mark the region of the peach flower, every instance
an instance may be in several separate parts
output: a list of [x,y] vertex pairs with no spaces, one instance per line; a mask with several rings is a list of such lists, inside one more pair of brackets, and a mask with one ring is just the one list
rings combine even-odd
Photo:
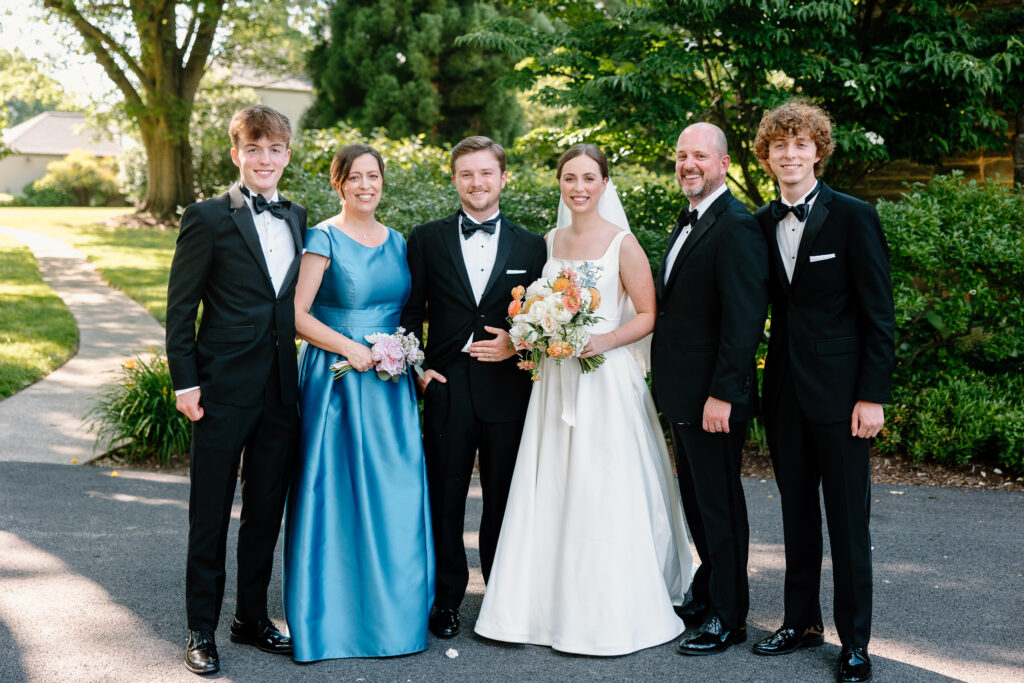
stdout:
[[547,354],[553,358],[566,358],[572,356],[574,349],[567,341],[554,341],[547,347]]
[[553,291],[560,292],[566,289],[570,286],[571,282],[568,278],[561,276],[553,281],[551,286]]
[[513,318],[519,314],[522,308],[522,301],[517,298],[511,301],[508,308],[508,317]]
[[601,296],[599,290],[595,287],[588,287],[591,295],[591,301],[590,310],[593,311],[597,309],[600,305],[601,301]]
[[525,295],[525,287],[522,285],[518,285],[511,290],[511,294],[512,298],[517,300],[522,299]]

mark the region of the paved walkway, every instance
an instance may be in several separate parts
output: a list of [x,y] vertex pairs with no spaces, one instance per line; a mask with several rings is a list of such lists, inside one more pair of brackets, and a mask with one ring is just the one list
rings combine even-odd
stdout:
[[[39,247],[47,273],[82,325],[82,353],[96,353],[83,363],[80,355],[49,377],[0,404],[0,624],[0,681],[198,681],[182,666],[184,565],[189,481],[181,476],[124,471],[114,478],[108,469],[64,466],[73,457],[88,458],[92,451],[88,435],[70,429],[69,420],[78,425],[81,403],[121,361],[126,350],[160,341],[159,327],[122,296],[102,286],[78,255],[50,255],[42,241],[19,232],[19,238]],[[1007,492],[878,485],[873,490],[872,528],[874,548],[875,608],[871,648],[877,681],[1024,681],[1024,494]],[[302,665],[229,642],[226,629],[234,608],[234,562],[230,552],[223,618],[218,634],[224,681],[625,681],[831,681],[839,648],[834,627],[826,623],[826,646],[783,657],[759,658],[742,645],[716,657],[688,658],[677,655],[671,643],[623,657],[597,658],[564,655],[542,647],[501,645],[473,637],[471,630],[483,596],[477,568],[463,609],[464,633],[449,642],[431,639],[428,651],[414,655],[376,660],[338,660]],[[778,493],[773,480],[744,480],[751,527],[750,580],[751,588],[750,639],[758,639],[778,626],[781,613],[784,560]],[[475,534],[481,510],[479,486],[472,489],[465,535],[474,567],[479,567]],[[831,615],[832,571],[826,560],[822,590],[824,613]],[[274,588],[270,614],[283,626],[280,591]],[[29,391],[44,392],[45,399],[25,398]],[[233,549],[238,536],[234,524],[228,542]],[[449,647],[459,651],[455,659],[444,656]],[[135,339],[125,326],[138,325]]]
[[88,430],[82,418],[90,408],[98,390],[113,379],[123,361],[150,346],[164,347],[163,327],[133,299],[105,284],[82,253],[61,241],[29,231],[0,226],[1,233],[27,244],[35,255],[43,278],[64,301],[75,318],[79,329],[79,347],[75,356],[64,365],[43,379],[0,403],[0,460],[69,464],[75,459],[82,464],[103,452],[105,448],[93,449],[97,437]]

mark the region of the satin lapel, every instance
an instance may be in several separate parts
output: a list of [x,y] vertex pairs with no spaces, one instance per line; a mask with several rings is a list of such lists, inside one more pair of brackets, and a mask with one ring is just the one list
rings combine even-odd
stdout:
[[797,260],[794,270],[791,285],[796,283],[808,259],[814,243],[829,213],[827,206],[831,201],[834,195],[830,188],[823,183],[819,195],[818,200],[814,202],[806,222],[798,250]]
[[290,210],[287,217],[287,222],[289,226],[295,246],[295,255],[282,283],[282,292],[297,274],[300,265],[303,246],[300,227],[298,218],[294,210]]
[[265,277],[267,283],[273,292],[273,287],[268,268],[259,240],[258,234],[253,220],[252,213],[245,202],[237,183],[229,191],[231,214],[232,219],[242,238]]
[[774,263],[774,268],[775,274],[783,291],[789,292],[790,283],[786,276],[786,273],[778,243],[777,230],[777,224],[772,217],[770,211],[765,211],[761,218],[761,224],[771,259]]
[[[515,232],[519,228],[502,218],[502,224],[499,233],[499,240],[497,248],[495,260],[487,283],[480,300],[483,301],[488,295],[498,279],[503,272],[510,256],[517,238]],[[509,292],[509,300],[511,300],[511,295]]]
[[458,213],[451,215],[442,228],[441,238],[449,253],[455,273],[461,283],[470,302],[475,306],[476,302],[468,275],[459,240],[463,239],[458,228]]
[[666,288],[670,288],[677,276],[683,262],[701,240],[709,231],[719,215],[725,208],[732,197],[731,193],[727,189],[704,213],[688,235],[674,263]]

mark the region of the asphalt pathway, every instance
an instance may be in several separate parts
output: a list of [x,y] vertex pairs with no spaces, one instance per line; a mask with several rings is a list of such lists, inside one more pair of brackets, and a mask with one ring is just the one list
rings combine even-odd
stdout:
[[[182,665],[185,630],[183,590],[189,480],[183,476],[67,466],[72,456],[85,460],[92,454],[91,434],[70,430],[69,420],[79,424],[83,401],[108,379],[129,350],[159,342],[160,331],[130,309],[136,304],[101,284],[79,255],[63,255],[46,264],[44,275],[68,302],[83,332],[79,356],[44,380],[0,403],[0,630],[0,681],[197,681]],[[875,611],[871,650],[877,681],[1024,681],[1024,526],[1020,521],[1024,493],[879,485],[873,489],[872,529],[874,546]],[[302,665],[229,642],[227,629],[234,606],[234,553],[229,553],[228,586],[218,638],[223,670],[215,679],[234,681],[555,681],[567,680],[762,681],[831,681],[839,646],[834,628],[826,623],[826,646],[776,658],[758,658],[743,644],[715,657],[689,658],[676,655],[672,642],[624,657],[600,658],[564,655],[542,647],[497,644],[471,635],[484,588],[476,567],[463,611],[463,634],[447,642],[433,639],[424,653],[387,659],[336,660]],[[751,526],[749,643],[777,628],[781,616],[784,563],[778,492],[772,480],[744,480]],[[465,534],[474,567],[480,566],[475,547],[481,505],[479,486],[473,486]],[[821,593],[827,621],[831,614],[831,569],[827,559]],[[271,597],[270,614],[284,626],[279,589]],[[96,350],[76,373],[59,373]],[[132,338],[124,327],[139,318],[139,337]],[[236,523],[227,542],[232,549],[238,536]],[[45,400],[25,397],[29,391],[44,392]]]

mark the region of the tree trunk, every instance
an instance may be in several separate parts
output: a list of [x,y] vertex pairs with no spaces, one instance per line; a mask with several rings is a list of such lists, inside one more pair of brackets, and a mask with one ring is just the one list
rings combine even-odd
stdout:
[[145,118],[140,120],[143,144],[147,154],[147,173],[146,196],[140,209],[160,218],[174,219],[179,211],[195,201],[195,194],[191,151],[186,132],[171,131],[171,122],[164,118]]
[[1014,183],[1019,186],[1024,187],[1024,106],[1016,112],[1015,133],[1013,145]]

